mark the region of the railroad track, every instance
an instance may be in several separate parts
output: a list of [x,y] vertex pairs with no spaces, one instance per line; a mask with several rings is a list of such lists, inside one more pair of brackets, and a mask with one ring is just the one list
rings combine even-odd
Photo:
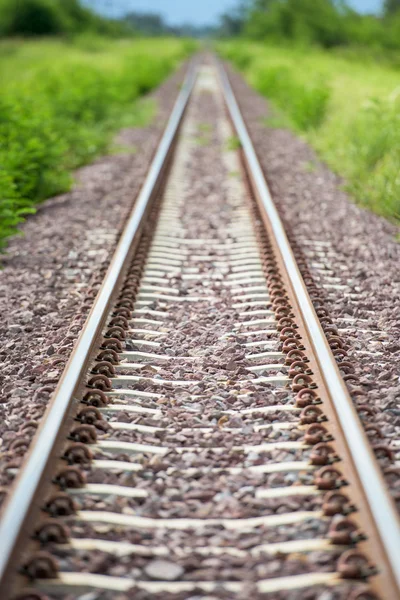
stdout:
[[307,278],[303,279],[270,195],[227,78],[220,64],[208,63],[191,67],[157,152],[85,326],[4,509],[0,527],[1,598],[123,599],[265,598],[396,599],[400,596],[399,524],[377,464],[347,390],[356,382],[342,343]]

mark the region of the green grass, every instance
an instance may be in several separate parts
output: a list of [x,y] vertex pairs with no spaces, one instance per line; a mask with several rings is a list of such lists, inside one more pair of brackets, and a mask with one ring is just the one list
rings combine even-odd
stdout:
[[23,42],[16,40],[0,42],[0,79],[2,83],[0,94],[0,248],[4,248],[7,238],[15,232],[26,214],[33,212],[35,204],[50,196],[68,190],[72,180],[71,171],[109,149],[113,133],[122,127],[137,126],[148,122],[154,113],[154,104],[139,99],[158,85],[193,49],[193,44],[184,40],[162,39],[119,40],[115,41],[84,36],[72,43],[55,40]]
[[241,70],[251,85],[271,100],[277,111],[272,125],[290,127],[304,136],[328,165],[345,179],[346,190],[362,205],[393,220],[400,219],[400,71],[388,63],[377,64],[371,56],[360,53],[357,60],[354,54],[350,57],[338,52],[329,52],[313,48],[270,46],[240,41],[220,44],[219,51]]
[[198,126],[198,134],[195,139],[196,144],[203,147],[210,145],[212,128],[209,123],[200,123]]
[[200,123],[198,127],[198,130],[202,133],[209,133],[212,131],[212,127],[211,124],[207,123]]
[[226,150],[229,151],[239,150],[241,148],[241,144],[240,139],[236,136],[232,136],[227,140],[226,145]]

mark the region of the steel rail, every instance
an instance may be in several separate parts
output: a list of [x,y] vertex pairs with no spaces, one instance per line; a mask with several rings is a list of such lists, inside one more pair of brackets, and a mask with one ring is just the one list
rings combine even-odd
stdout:
[[[159,186],[170,155],[197,76],[196,64],[194,60],[189,67],[188,72],[145,180],[116,249],[109,268],[81,334],[66,367],[43,422],[32,443],[32,448],[18,477],[11,496],[3,511],[0,526],[0,585],[2,584],[19,538],[49,462],[59,434],[86,369],[97,339],[103,328],[121,276],[126,268],[133,245],[141,233],[143,223],[154,195]],[[5,588],[0,587],[3,594]]]
[[349,449],[378,531],[393,575],[400,591],[400,563],[399,559],[400,537],[400,524],[396,513],[371,447],[344,383],[299,271],[282,222],[272,198],[255,150],[232,89],[229,79],[222,65],[218,63],[221,82],[227,107],[241,144],[247,166],[256,190],[261,210],[265,212],[273,233],[284,264],[292,284],[293,291],[301,311],[326,386],[332,400],[339,423]]

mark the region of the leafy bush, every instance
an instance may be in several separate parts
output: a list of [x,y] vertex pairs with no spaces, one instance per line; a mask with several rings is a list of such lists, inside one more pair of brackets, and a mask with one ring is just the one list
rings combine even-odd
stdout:
[[0,251],[5,248],[7,238],[18,232],[18,225],[23,219],[26,214],[35,212],[28,201],[20,197],[17,192],[11,177],[0,168],[0,188],[1,192],[0,213]]
[[64,31],[67,25],[66,18],[60,5],[52,0],[1,0],[0,5],[0,33],[7,36],[56,35]]
[[320,126],[326,115],[330,94],[329,87],[320,80],[312,79],[303,84],[296,79],[294,67],[290,68],[284,65],[274,65],[262,68],[254,74],[253,81],[256,89],[273,100],[290,118],[299,129],[305,131],[311,128],[316,128]]
[[[68,189],[71,180],[70,175],[71,170],[89,161],[107,148],[112,132],[126,124],[126,114],[134,114],[134,104],[135,100],[158,85],[177,65],[180,60],[187,56],[187,45],[180,41],[155,43],[142,40],[135,43],[109,45],[107,52],[94,64],[90,56],[60,43],[62,51],[71,54],[72,58],[64,55],[47,64],[50,43],[40,43],[39,47],[43,48],[43,65],[30,74],[30,65],[22,61],[21,81],[13,80],[0,91],[0,246],[4,244],[5,238],[13,233],[26,212],[30,212],[35,203],[45,198]],[[32,48],[37,49],[37,44],[32,43]]]
[[121,34],[124,30],[123,24],[114,21],[110,21],[99,16],[82,6],[79,0],[0,0],[0,35],[5,37],[18,36],[31,36],[80,34],[86,31],[103,35]]
[[376,60],[367,53],[327,51],[310,47],[256,44],[238,40],[219,44],[219,52],[240,67],[250,84],[267,97],[279,108],[284,119],[278,119],[278,126],[289,126],[301,131],[331,168],[344,178],[347,189],[358,202],[374,211],[394,220],[400,220],[400,93],[398,69],[387,63],[376,64]]
[[49,106],[39,104],[40,100],[32,99],[28,104],[23,93],[7,98],[2,98],[0,105],[0,163],[2,168],[8,176],[12,178],[13,188],[20,198],[42,198],[48,193],[54,192],[52,183],[54,179],[53,170],[61,159],[65,148],[65,143],[58,137],[52,112]]
[[[297,65],[293,64],[274,62],[269,64],[265,57],[269,55],[259,47],[262,53],[254,52],[254,46],[241,42],[233,42],[220,45],[219,49],[225,58],[231,61],[248,76],[252,85],[261,93],[271,99],[274,103],[290,120],[292,125],[302,131],[318,128],[323,122],[327,114],[330,96],[330,88],[323,80],[321,75],[310,76],[299,78]],[[263,60],[258,60],[261,53]]]
[[[249,39],[273,42],[286,41],[332,48],[342,46],[364,46],[373,49],[380,49],[389,53],[400,50],[400,0],[386,0],[383,15],[368,15],[360,14],[349,7],[347,2],[334,0],[248,0],[245,10],[241,12],[238,30],[231,35],[241,35]],[[221,29],[221,35],[224,35],[224,20]]]
[[361,199],[366,206],[378,212],[400,218],[400,177],[399,173],[400,157],[400,90],[388,99],[372,99],[363,106],[353,124],[349,133],[348,152],[350,159],[350,180],[348,186],[349,191]]
[[226,59],[232,61],[235,65],[235,66],[241,70],[246,70],[250,66],[253,57],[251,52],[247,48],[245,44],[241,43],[234,43],[230,44],[225,44],[223,47],[223,54]]

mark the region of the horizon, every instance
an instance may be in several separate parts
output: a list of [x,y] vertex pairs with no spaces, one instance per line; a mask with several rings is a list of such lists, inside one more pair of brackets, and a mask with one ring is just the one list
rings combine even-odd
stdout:
[[[210,26],[215,25],[224,13],[238,6],[238,0],[202,0],[202,2],[191,5],[185,0],[82,0],[85,5],[108,17],[119,18],[130,12],[159,14],[164,18],[168,25],[175,26],[186,24],[197,26]],[[362,13],[378,13],[382,8],[384,0],[347,0],[350,6]]]

